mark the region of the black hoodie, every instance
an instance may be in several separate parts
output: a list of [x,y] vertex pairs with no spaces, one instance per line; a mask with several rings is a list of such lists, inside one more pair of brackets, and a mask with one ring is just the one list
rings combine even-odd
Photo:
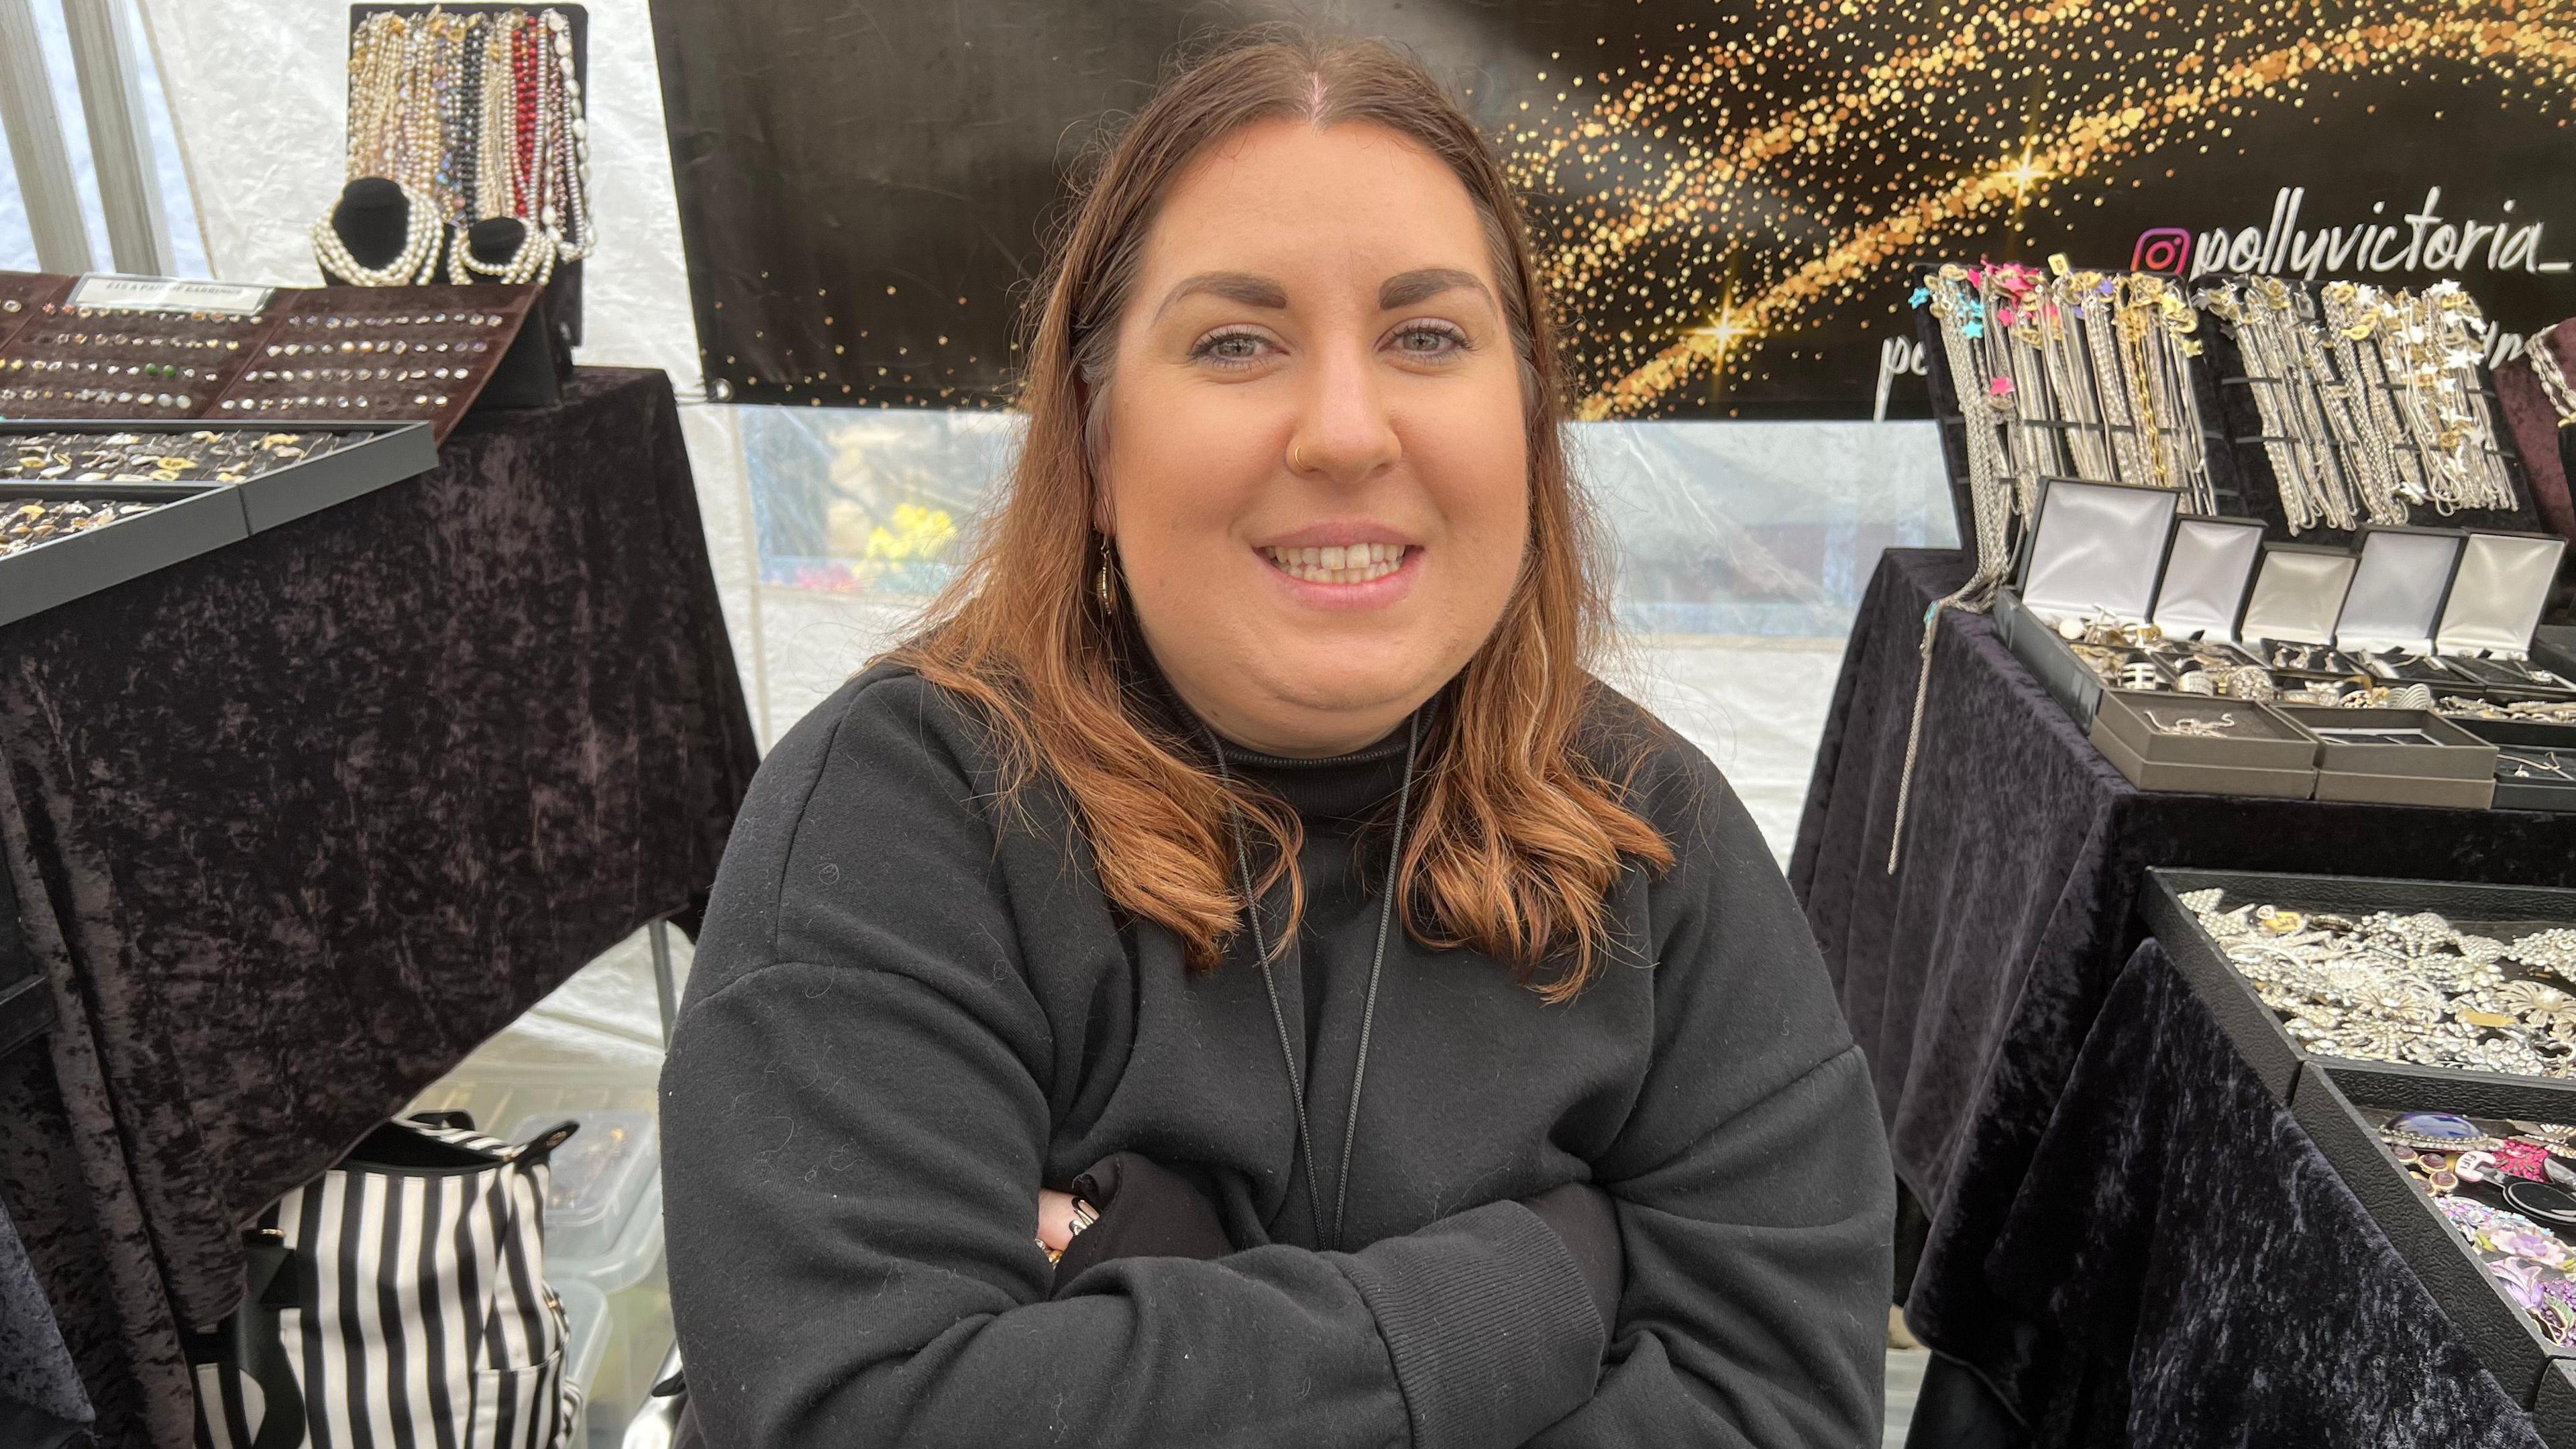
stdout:
[[[1857,1446],[1878,1441],[1893,1188],[1875,1098],[1802,917],[1751,820],[1706,758],[1609,690],[1597,689],[1587,736],[1601,756],[1639,757],[1629,801],[1675,845],[1673,870],[1626,869],[1609,902],[1618,954],[1572,1004],[1550,1007],[1491,958],[1390,933],[1350,1162],[1343,1251],[1318,1250],[1279,1031],[1247,936],[1213,975],[1186,973],[1177,941],[1111,906],[1060,797],[1036,788],[1007,811],[984,735],[946,694],[906,671],[881,665],[846,686],[792,731],[762,766],[725,857],[662,1084],[670,1288],[695,1411],[714,1449],[1055,1446]],[[1228,758],[1300,811],[1306,922],[1273,977],[1297,1053],[1327,1221],[1336,1189],[1405,730],[1375,747],[1325,762]],[[1122,1258],[1088,1269],[1050,1302],[1050,1265],[1032,1241],[1036,1195],[1121,1150],[1182,1170],[1212,1197],[1237,1252],[1220,1259]],[[1572,1180],[1597,1183],[1615,1202],[1626,1271],[1616,1324],[1604,1326],[1574,1251],[1520,1200]],[[1277,940],[1285,891],[1263,915]]]

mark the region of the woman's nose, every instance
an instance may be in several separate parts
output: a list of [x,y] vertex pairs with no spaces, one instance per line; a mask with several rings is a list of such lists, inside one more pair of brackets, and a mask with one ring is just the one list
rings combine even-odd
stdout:
[[1371,348],[1359,346],[1328,348],[1315,367],[1301,403],[1301,415],[1287,455],[1291,471],[1327,477],[1343,483],[1361,482],[1400,459],[1402,450]]

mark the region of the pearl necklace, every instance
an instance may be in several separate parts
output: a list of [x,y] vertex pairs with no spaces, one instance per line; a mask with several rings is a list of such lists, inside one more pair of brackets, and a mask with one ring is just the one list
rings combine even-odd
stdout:
[[336,230],[337,203],[312,225],[311,234],[317,261],[324,271],[353,285],[374,287],[408,285],[434,280],[438,243],[445,232],[433,202],[414,188],[397,182],[407,205],[405,246],[390,265],[381,269],[368,268],[357,262]]
[[450,281],[458,285],[468,285],[480,278],[506,284],[531,284],[543,287],[551,280],[559,248],[554,235],[539,226],[525,226],[523,240],[508,260],[497,265],[486,263],[474,255],[467,237],[460,231],[451,255]]

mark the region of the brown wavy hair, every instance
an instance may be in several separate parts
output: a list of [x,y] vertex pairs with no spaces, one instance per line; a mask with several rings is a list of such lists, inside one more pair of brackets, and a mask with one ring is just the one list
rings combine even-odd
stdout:
[[1242,919],[1228,805],[1268,847],[1256,890],[1290,882],[1290,938],[1304,897],[1294,863],[1303,836],[1297,815],[1265,790],[1220,778],[1195,740],[1177,737],[1129,695],[1141,637],[1117,600],[1104,607],[1093,585],[1105,541],[1095,531],[1100,431],[1117,331],[1161,197],[1201,149],[1244,126],[1276,119],[1377,125],[1408,138],[1448,165],[1480,212],[1522,376],[1529,462],[1529,548],[1495,630],[1454,680],[1428,734],[1396,889],[1408,931],[1431,948],[1469,946],[1503,961],[1552,1003],[1573,997],[1610,949],[1604,904],[1627,856],[1667,869],[1673,851],[1577,741],[1593,683],[1584,666],[1607,639],[1607,607],[1592,524],[1563,454],[1564,383],[1548,305],[1514,195],[1475,126],[1421,66],[1382,42],[1260,37],[1237,42],[1175,72],[1125,128],[1078,192],[1024,311],[1023,443],[1005,494],[960,574],[932,605],[921,630],[888,657],[968,701],[994,734],[1010,796],[1043,774],[1064,790],[1086,833],[1103,887],[1118,907],[1177,936],[1193,970],[1213,970]]

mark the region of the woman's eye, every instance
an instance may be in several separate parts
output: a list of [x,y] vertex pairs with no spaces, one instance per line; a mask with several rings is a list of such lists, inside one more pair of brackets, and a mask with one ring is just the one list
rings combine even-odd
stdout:
[[1201,340],[1193,349],[1192,358],[1212,361],[1221,366],[1246,366],[1260,359],[1267,346],[1266,338],[1251,332],[1215,333]]
[[1398,350],[1408,356],[1433,359],[1444,358],[1467,347],[1466,338],[1456,329],[1445,324],[1419,323],[1406,327],[1396,335],[1395,344]]

